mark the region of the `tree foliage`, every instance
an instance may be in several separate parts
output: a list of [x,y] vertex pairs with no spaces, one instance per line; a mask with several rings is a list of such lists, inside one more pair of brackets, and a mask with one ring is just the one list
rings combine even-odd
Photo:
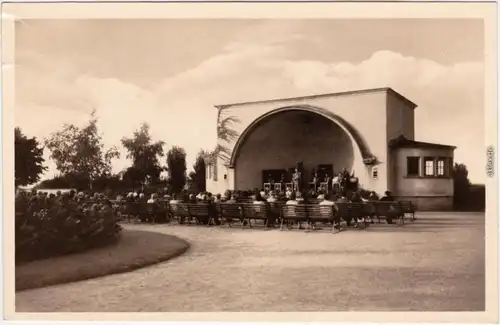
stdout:
[[53,134],[45,140],[45,144],[51,153],[51,158],[55,161],[57,169],[64,175],[70,174],[75,175],[79,175],[89,181],[91,187],[94,180],[111,172],[111,161],[115,158],[119,158],[119,153],[116,147],[105,150],[104,145],[101,143],[102,139],[98,132],[97,124],[98,120],[95,117],[95,112],[92,112],[91,117],[87,125],[81,128],[71,124],[64,125],[62,130]]
[[52,178],[44,180],[34,188],[39,189],[66,189],[73,188],[77,189],[79,187],[75,186],[75,182],[72,176],[73,175],[67,174],[69,175],[57,175]]
[[[88,179],[80,174],[61,174],[54,177],[50,179],[45,180],[41,182],[36,187],[36,189],[75,189],[79,191],[88,189]],[[118,175],[106,174],[93,180],[92,189],[96,191],[104,191],[110,189],[119,189],[123,187]]]
[[213,156],[221,158],[223,161],[228,162],[231,156],[231,150],[227,146],[227,144],[234,141],[238,138],[239,134],[237,131],[232,128],[232,125],[241,122],[236,117],[232,116],[222,117],[222,110],[219,109],[218,114],[217,135],[219,142],[213,152]]
[[193,171],[188,175],[193,183],[194,190],[198,192],[202,192],[206,190],[206,168],[205,159],[208,153],[201,149],[198,154],[195,162],[193,166]]
[[466,165],[462,164],[455,163],[454,166],[452,175],[454,184],[454,204],[456,208],[462,208],[467,206],[467,202],[470,198],[470,190],[471,184],[468,178],[468,171]]
[[169,183],[171,190],[175,193],[180,193],[184,187],[186,183],[186,154],[183,148],[177,146],[173,146],[167,153],[167,168],[169,176]]
[[44,163],[43,152],[43,148],[39,146],[37,139],[35,137],[31,138],[26,137],[22,132],[20,128],[16,127],[15,130],[15,186],[23,186],[32,184],[38,182],[42,173],[47,168],[42,164]]
[[126,180],[132,184],[136,185],[145,181],[146,177],[153,183],[156,183],[159,179],[161,173],[164,169],[160,164],[160,158],[164,156],[164,152],[163,147],[165,143],[162,141],[153,142],[149,133],[150,128],[147,123],[143,123],[138,130],[135,131],[132,138],[122,138],[121,142],[128,153],[127,158],[132,159],[132,166],[128,168],[124,175],[124,180]]
[[144,183],[145,182],[146,174],[144,171],[137,168],[133,166],[127,168],[123,174],[122,180],[125,187],[128,188],[137,188],[141,187]]

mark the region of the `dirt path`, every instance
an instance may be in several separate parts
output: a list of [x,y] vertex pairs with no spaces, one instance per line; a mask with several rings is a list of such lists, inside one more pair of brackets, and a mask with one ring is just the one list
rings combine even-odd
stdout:
[[16,296],[17,312],[88,312],[243,311],[342,311],[353,310],[376,311],[402,310],[433,311],[484,310],[484,214],[461,214],[447,215],[425,214],[415,223],[398,229],[392,225],[376,225],[365,231],[348,231],[335,235],[328,233],[307,233],[300,231],[265,231],[261,229],[250,230],[160,225],[131,225],[127,227],[176,235],[189,241],[192,246],[188,253],[171,261],[132,272],[75,283],[20,292]]

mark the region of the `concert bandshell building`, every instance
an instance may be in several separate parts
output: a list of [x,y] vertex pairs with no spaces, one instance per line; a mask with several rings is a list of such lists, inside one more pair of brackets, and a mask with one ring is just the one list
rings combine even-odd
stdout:
[[227,190],[248,190],[263,187],[266,175],[293,170],[298,162],[302,162],[305,182],[311,181],[313,171],[318,170],[318,166],[326,166],[329,174],[336,174],[345,169],[357,176],[361,188],[374,191],[381,197],[387,189],[396,197],[403,200],[410,200],[421,210],[447,210],[453,207],[453,182],[452,175],[454,146],[416,141],[414,112],[417,105],[389,87],[336,93],[249,102],[215,106],[219,111],[219,120],[229,117],[237,120],[227,127],[237,132],[239,136],[229,142],[218,140],[220,144],[229,151],[228,159],[218,158],[207,163],[207,191],[214,193],[223,193]]

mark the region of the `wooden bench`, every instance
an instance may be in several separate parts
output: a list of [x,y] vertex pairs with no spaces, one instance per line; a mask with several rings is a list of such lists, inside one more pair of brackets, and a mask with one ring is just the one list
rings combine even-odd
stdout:
[[187,204],[188,214],[189,214],[189,218],[187,219],[188,225],[190,224],[190,220],[194,219],[197,223],[210,225],[211,221],[215,216],[211,214],[210,208],[209,204],[203,203],[190,203],[192,204]]
[[189,224],[190,215],[189,212],[188,205],[184,203],[176,203],[170,204],[169,202],[168,206],[168,210],[172,218],[177,220],[179,224],[182,224],[185,219],[186,219]]
[[286,204],[282,206],[281,221],[280,230],[283,230],[284,223],[286,223],[288,229],[290,229],[290,224],[295,221],[298,225],[298,228],[301,229],[301,222],[305,222],[309,225],[309,219],[307,211],[307,206],[303,204],[293,205],[286,205]]
[[140,213],[140,207],[138,202],[124,202],[122,206],[121,212],[124,217],[126,217],[128,222],[130,223],[131,221],[131,217],[135,217],[135,218],[139,217]]
[[168,222],[168,216],[167,209],[166,205],[162,202],[158,202],[156,203],[147,203],[147,219],[152,221],[154,223],[159,222],[157,221],[164,222]]
[[331,205],[316,205],[310,204],[306,205],[306,209],[308,217],[310,224],[314,227],[311,229],[315,230],[315,223],[318,222],[325,224],[331,224],[332,228],[332,234],[336,229],[340,231],[340,223],[338,219],[335,206]]
[[316,205],[320,203],[320,200],[316,198],[312,198],[308,200],[308,204],[311,205]]
[[396,201],[375,201],[376,211],[376,215],[378,219],[385,218],[388,224],[392,224],[394,219],[396,219],[396,223],[404,224],[404,215],[402,207],[400,203]]
[[137,215],[141,222],[149,221],[148,220],[148,214],[147,201],[141,201],[137,202]]
[[238,220],[241,224],[242,228],[244,224],[243,221],[243,217],[241,205],[236,203],[220,203],[222,204],[218,204],[218,212],[221,218],[221,227],[225,222],[229,225],[227,226],[230,227],[234,220]]
[[252,198],[248,198],[244,197],[246,198],[239,198],[237,199],[237,203],[242,204],[246,204],[253,203],[253,202]]
[[415,214],[415,209],[413,203],[410,201],[399,201],[403,214],[403,215],[410,214],[411,216],[410,220],[413,221],[417,220],[416,219]]
[[[365,228],[368,224],[367,219],[370,215],[369,211],[368,210],[367,204],[363,202],[352,202],[348,203],[348,210],[349,216],[351,220],[355,220],[358,226],[362,228]],[[360,220],[358,219],[363,219],[363,222],[359,222]]]
[[276,201],[268,203],[268,226],[272,225],[273,227],[277,224],[275,223],[278,222],[278,226],[282,216],[282,207],[284,204],[284,202]]
[[337,209],[337,218],[346,222],[347,223],[347,227],[351,225],[352,217],[350,212],[349,205],[351,203],[343,202],[338,202],[340,203],[336,203]]
[[369,218],[372,219],[376,217],[376,202],[372,201],[366,201],[368,202],[363,202],[364,211],[364,215]]
[[268,210],[269,210],[268,204],[265,203],[263,204],[245,203],[247,204],[241,204],[242,216],[243,220],[247,222],[249,227],[252,227],[251,220],[260,220],[264,221],[264,225],[266,228],[269,220]]

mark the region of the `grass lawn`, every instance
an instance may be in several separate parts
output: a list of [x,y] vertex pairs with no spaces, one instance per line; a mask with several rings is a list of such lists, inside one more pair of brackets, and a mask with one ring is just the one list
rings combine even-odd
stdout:
[[171,235],[145,231],[123,230],[121,238],[117,244],[91,250],[85,252],[29,262],[16,266],[15,271],[16,291],[72,282],[118,273],[122,273],[164,261],[180,255],[188,249],[189,245],[186,241]]

